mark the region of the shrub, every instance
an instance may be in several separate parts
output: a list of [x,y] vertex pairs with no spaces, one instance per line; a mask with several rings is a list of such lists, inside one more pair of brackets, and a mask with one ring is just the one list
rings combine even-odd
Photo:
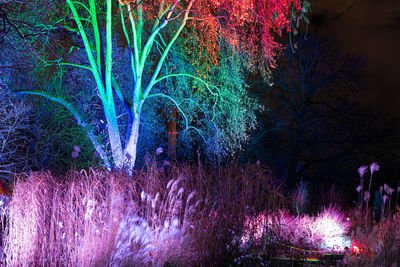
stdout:
[[350,246],[350,240],[346,238],[350,226],[350,222],[346,220],[344,213],[338,207],[330,206],[327,208],[323,208],[321,212],[316,216],[302,215],[292,216],[287,210],[281,210],[271,213],[261,213],[255,217],[247,217],[244,229],[244,234],[241,239],[242,246],[258,246],[258,250],[268,251],[267,255],[263,255],[268,258],[280,256],[289,252],[291,256],[295,256],[300,258],[304,258],[306,254],[313,255],[317,255],[312,251],[341,251]]

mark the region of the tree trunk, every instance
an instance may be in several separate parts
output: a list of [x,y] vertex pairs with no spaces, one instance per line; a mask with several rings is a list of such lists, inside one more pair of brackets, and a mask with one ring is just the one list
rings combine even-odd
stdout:
[[130,134],[126,147],[124,151],[124,158],[125,162],[124,163],[129,173],[131,173],[135,165],[136,158],[137,148],[139,133],[140,119],[140,115],[138,114],[133,115],[135,116],[132,125]]
[[168,123],[168,155],[170,158],[171,159],[175,159],[176,155],[176,149],[177,133],[176,124],[177,110],[179,110],[175,107],[172,111],[172,115]]
[[297,169],[299,161],[299,160],[302,150],[303,130],[301,129],[302,130],[298,130],[297,134],[296,141],[291,157],[288,169],[287,186],[288,191],[295,189],[296,184],[297,180]]
[[297,180],[297,175],[298,157],[297,153],[296,151],[294,156],[293,154],[289,164],[287,182],[287,188],[289,191],[295,188]]
[[106,109],[105,107],[105,112],[107,123],[107,127],[111,148],[112,154],[114,162],[115,169],[119,169],[123,168],[123,153],[120,135],[119,131],[118,124],[115,112],[115,108],[113,109]]

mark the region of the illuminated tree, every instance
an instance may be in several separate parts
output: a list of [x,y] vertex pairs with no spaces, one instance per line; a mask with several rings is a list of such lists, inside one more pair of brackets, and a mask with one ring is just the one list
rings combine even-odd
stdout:
[[[83,1],[65,0],[73,16],[60,19],[57,25],[75,32],[80,38],[88,59],[87,64],[68,63],[60,60],[52,63],[61,66],[72,66],[85,69],[92,72],[104,115],[114,167],[120,169],[125,165],[130,169],[134,168],[139,135],[139,130],[144,104],[150,100],[161,98],[171,102],[178,110],[185,126],[184,130],[188,130],[198,133],[206,142],[208,132],[214,130],[216,146],[232,151],[240,147],[240,142],[224,142],[222,131],[226,125],[220,123],[223,118],[227,122],[234,121],[236,115],[246,114],[246,107],[233,107],[241,104],[246,96],[243,92],[229,94],[228,90],[223,90],[217,80],[210,77],[221,65],[221,54],[225,57],[237,53],[236,60],[250,69],[259,68],[266,76],[275,65],[275,58],[283,48],[276,40],[284,29],[290,29],[290,25],[300,19],[309,8],[309,3],[292,0],[257,1],[253,0],[230,1],[224,0],[194,0],[182,1],[178,0],[130,1],[120,0],[118,4],[114,0],[98,1],[93,0]],[[191,83],[197,82],[206,93],[204,100],[211,109],[208,123],[205,131],[188,123],[197,121],[188,117],[183,108],[183,104],[174,97],[170,88],[164,87],[173,79],[191,79]],[[134,80],[126,91],[119,85],[120,81],[113,67],[113,34],[119,29],[113,25],[116,16],[120,19],[122,32],[130,53],[130,70]],[[52,95],[42,91],[24,91],[20,93],[40,95],[62,104],[74,115],[77,121],[86,131],[96,150],[108,168],[112,166],[104,146],[102,146],[93,129],[85,120],[75,107],[63,97]],[[172,56],[173,46],[178,43],[181,47],[180,51],[188,60],[188,68],[195,67],[195,72],[186,71],[178,72],[167,68],[167,63]],[[124,107],[127,118],[125,126],[126,136],[121,133],[119,106]],[[255,125],[248,123],[243,130],[234,132],[238,141],[245,140],[249,129]],[[196,106],[197,99],[193,95],[195,90],[185,90],[187,100],[183,102]],[[224,104],[234,109],[219,108]],[[204,111],[200,108],[194,116],[201,116],[198,112]],[[219,113],[220,120],[214,120]],[[70,54],[75,50],[71,46]],[[221,47],[226,50],[221,53]]]

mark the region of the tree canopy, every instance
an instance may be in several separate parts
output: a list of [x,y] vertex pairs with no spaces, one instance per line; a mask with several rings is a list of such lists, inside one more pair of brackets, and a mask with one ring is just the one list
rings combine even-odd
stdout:
[[[249,131],[255,126],[254,113],[259,106],[247,96],[241,72],[258,68],[267,77],[276,64],[276,58],[283,48],[278,37],[285,31],[291,31],[309,9],[309,3],[294,0],[256,1],[247,0],[237,1],[194,0],[184,1],[175,0],[151,1],[78,1],[66,0],[66,6],[60,1],[56,2],[58,17],[50,17],[51,24],[39,24],[39,28],[45,27],[50,31],[69,30],[71,47],[57,60],[47,58],[44,64],[48,66],[55,65],[62,68],[76,67],[92,73],[95,88],[76,88],[73,83],[61,93],[53,94],[45,90],[26,90],[19,93],[40,95],[59,103],[69,110],[84,129],[106,166],[120,168],[125,166],[132,170],[135,163],[141,122],[145,103],[155,99],[163,99],[177,108],[183,126],[182,131],[190,130],[202,138],[204,143],[214,143],[212,151],[228,153],[240,148],[242,142],[247,140]],[[108,141],[102,143],[95,128],[83,112],[82,104],[92,101],[95,94],[98,98],[97,104],[104,113],[96,121],[104,121]],[[129,69],[117,70],[116,62],[123,57],[115,51],[117,46],[124,47],[128,50]],[[70,101],[85,90],[90,92],[76,102]],[[78,54],[86,53],[85,58],[68,61]]]

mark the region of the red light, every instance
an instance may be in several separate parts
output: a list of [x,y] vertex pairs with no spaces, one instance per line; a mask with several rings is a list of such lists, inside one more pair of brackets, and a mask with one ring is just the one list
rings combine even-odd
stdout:
[[351,250],[352,253],[359,254],[360,252],[360,248],[356,245],[352,245]]

